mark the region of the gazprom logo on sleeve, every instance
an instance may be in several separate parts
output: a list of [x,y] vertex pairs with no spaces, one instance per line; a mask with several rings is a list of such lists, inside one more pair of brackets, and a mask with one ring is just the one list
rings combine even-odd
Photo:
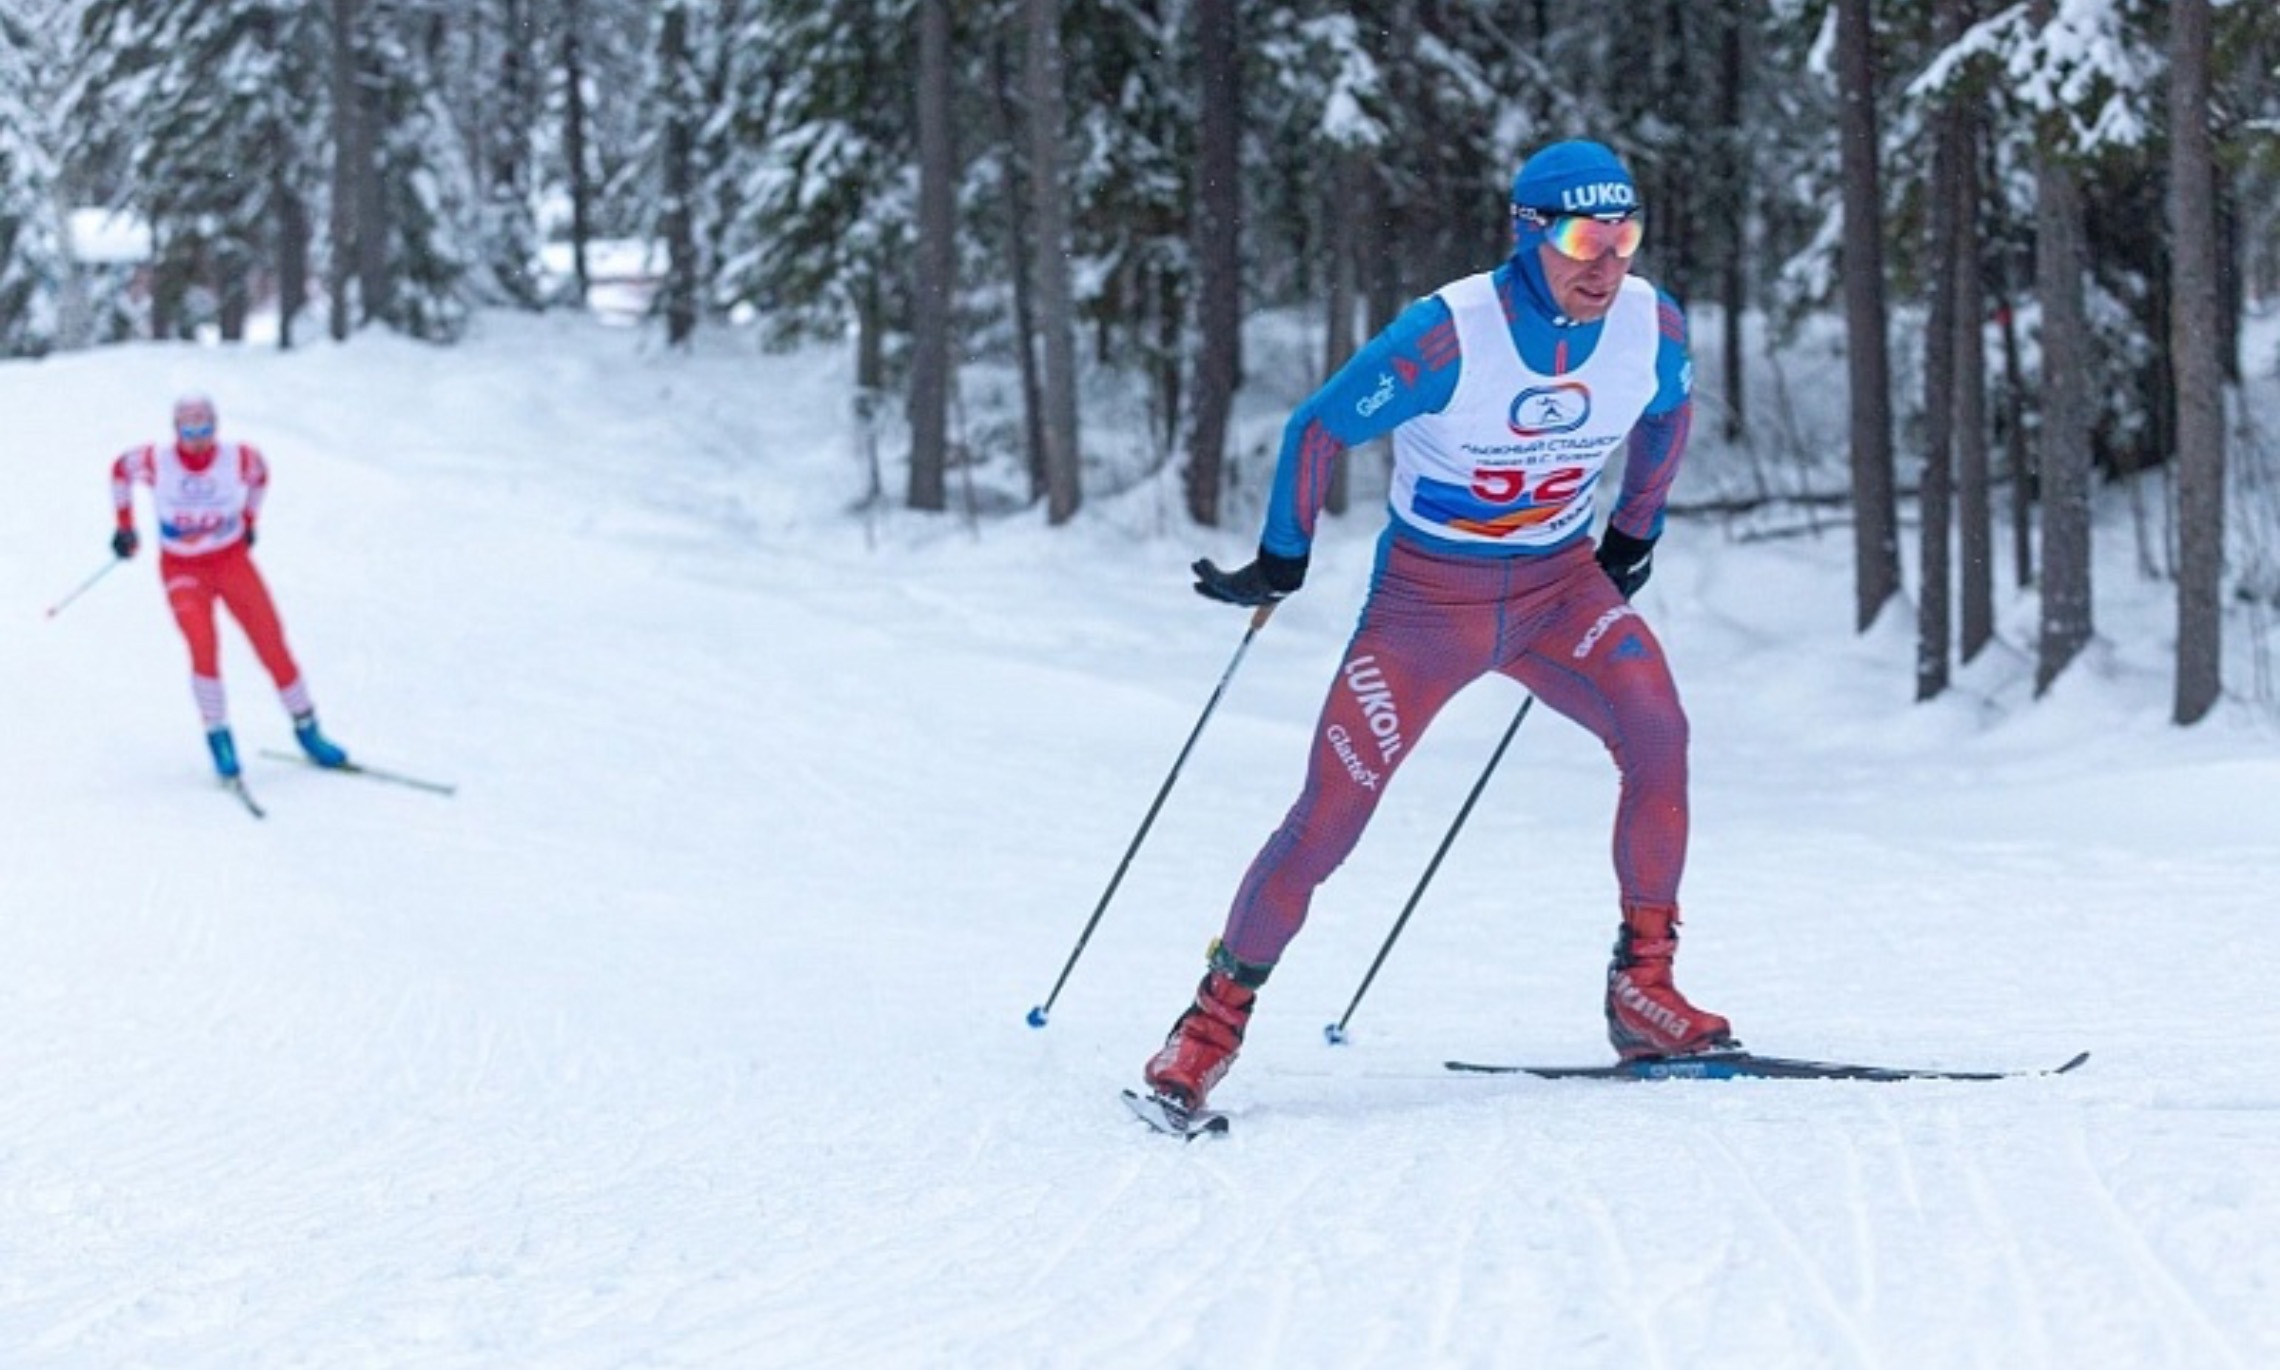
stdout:
[[1577,381],[1526,388],[1516,396],[1509,409],[1508,425],[1514,434],[1524,439],[1571,432],[1581,427],[1591,415],[1590,389]]
[[1564,212],[1578,214],[1603,214],[1629,212],[1637,208],[1636,192],[1631,184],[1620,181],[1606,181],[1567,188],[1560,193],[1560,207]]

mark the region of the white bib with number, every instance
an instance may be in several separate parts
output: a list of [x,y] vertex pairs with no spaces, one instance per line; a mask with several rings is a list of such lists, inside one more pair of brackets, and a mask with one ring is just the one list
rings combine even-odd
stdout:
[[1393,434],[1392,510],[1403,522],[1439,540],[1520,550],[1552,547],[1591,525],[1596,487],[1607,463],[1657,393],[1658,299],[1651,283],[1626,276],[1588,360],[1555,376],[1536,372],[1521,359],[1493,281],[1486,273],[1452,283],[1438,293],[1452,312],[1462,359],[1457,386],[1445,409],[1404,422]]

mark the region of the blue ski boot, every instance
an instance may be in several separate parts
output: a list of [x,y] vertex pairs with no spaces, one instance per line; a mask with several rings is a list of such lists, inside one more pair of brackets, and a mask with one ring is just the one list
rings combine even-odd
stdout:
[[295,737],[303,751],[314,764],[327,768],[345,767],[349,759],[347,753],[320,732],[315,714],[311,711],[294,715],[293,722]]
[[212,729],[207,732],[206,739],[219,776],[224,780],[237,779],[240,774],[240,767],[232,735],[226,726]]

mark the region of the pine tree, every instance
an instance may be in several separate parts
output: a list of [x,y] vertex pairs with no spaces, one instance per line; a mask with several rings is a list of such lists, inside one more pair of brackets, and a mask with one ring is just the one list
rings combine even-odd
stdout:
[[255,5],[245,0],[92,0],[81,12],[81,49],[88,63],[74,97],[70,126],[79,141],[72,154],[92,162],[112,160],[119,179],[113,199],[138,211],[149,223],[153,245],[152,332],[159,336],[189,336],[196,328],[220,323],[223,298],[237,299],[255,253],[265,179],[245,175],[247,168],[262,164],[252,130],[260,123],[260,56],[250,48]]
[[47,108],[42,72],[54,69],[47,36],[23,17],[0,10],[0,356],[36,356],[57,343],[59,307],[70,267],[58,214],[55,167],[52,160],[53,132],[42,112]]
[[365,303],[372,316],[413,338],[448,342],[463,333],[469,318],[472,283],[478,257],[475,235],[476,180],[439,95],[448,33],[445,19],[420,0],[370,0],[372,16],[359,57],[367,114],[372,117],[373,169],[384,242],[378,258],[387,288]]
[[857,330],[859,384],[872,390],[885,386],[886,317],[904,313],[896,302],[913,239],[915,207],[909,175],[916,143],[906,74],[916,69],[915,32],[889,0],[761,0],[752,20],[783,55],[777,66],[767,140],[747,162],[736,196],[746,211],[735,237],[725,246],[720,288],[729,299],[764,303],[770,335],[779,340],[842,335],[851,323]]

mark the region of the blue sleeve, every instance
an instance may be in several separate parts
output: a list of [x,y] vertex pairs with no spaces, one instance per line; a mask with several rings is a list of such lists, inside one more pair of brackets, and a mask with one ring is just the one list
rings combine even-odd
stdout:
[[1693,377],[1687,323],[1683,309],[1672,296],[1657,287],[1659,338],[1656,366],[1658,389],[1646,412],[1651,415],[1668,415],[1689,401]]
[[1302,557],[1309,551],[1335,462],[1350,448],[1385,435],[1407,420],[1443,409],[1453,396],[1461,366],[1451,311],[1437,296],[1413,302],[1393,323],[1363,346],[1333,377],[1296,408],[1285,426],[1261,542],[1262,548],[1279,556]]
[[1661,535],[1668,496],[1686,447],[1692,421],[1691,388],[1692,373],[1684,312],[1671,296],[1658,290],[1659,344],[1656,362],[1658,392],[1629,436],[1621,490],[1609,524],[1634,537],[1652,539]]

